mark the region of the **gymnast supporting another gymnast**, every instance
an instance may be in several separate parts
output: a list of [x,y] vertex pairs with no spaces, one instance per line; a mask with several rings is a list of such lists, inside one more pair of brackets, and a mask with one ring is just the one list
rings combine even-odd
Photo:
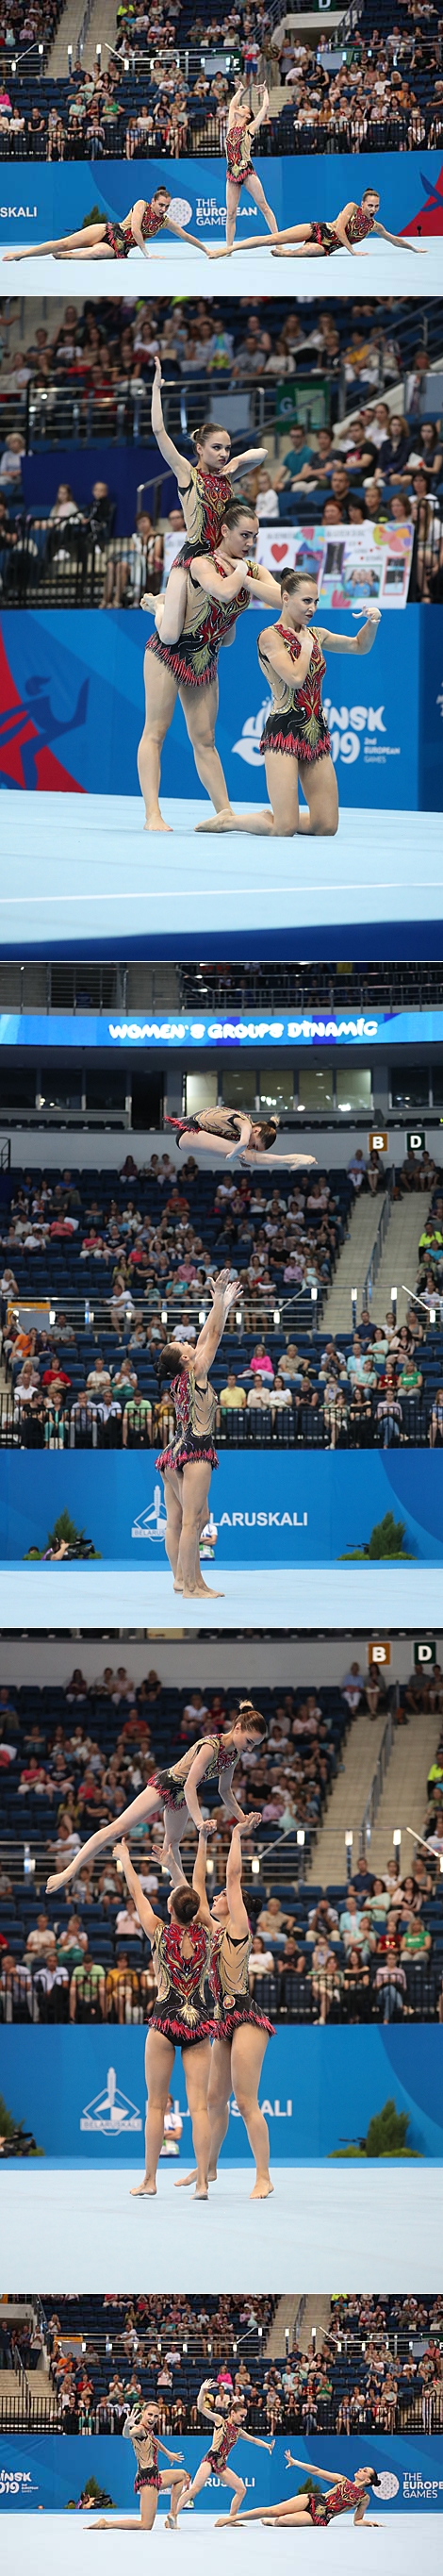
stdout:
[[166,228],[210,257],[215,256],[215,252],[201,240],[187,232],[170,216],[168,210],[172,202],[170,193],[163,185],[154,192],[152,201],[137,200],[122,221],[101,219],[96,222],[86,222],[80,230],[59,239],[6,252],[3,256],[7,261],[52,255],[58,258],[100,259],[111,256],[116,260],[126,259],[132,249],[139,249],[145,258],[149,258],[149,245],[161,230]]
[[[179,696],[199,778],[216,811],[232,811],[221,763],[215,744],[215,727],[218,709],[218,654],[221,646],[233,642],[237,618],[248,608],[252,597],[270,607],[279,604],[281,593],[273,574],[250,558],[257,539],[258,521],[248,502],[240,499],[226,507],[217,552],[212,555],[195,552],[186,572],[186,608],[180,639],[172,646],[165,644],[157,632],[149,640],[144,659],[146,719],[138,753],[138,773],[145,804],[146,830],[168,831],[159,806],[161,754]],[[147,606],[156,608],[148,593]]]
[[[261,741],[270,805],[236,819],[229,807],[208,820],[208,831],[244,832],[289,837],[301,832],[325,836],[336,835],[339,818],[337,780],[331,753],[330,736],[322,704],[322,681],[326,668],[325,653],[366,655],[372,648],[380,618],[379,608],[370,606],[358,633],[351,638],[308,624],[317,603],[317,580],[303,570],[281,576],[281,615],[275,626],[258,634],[259,666],[272,693],[273,708],[267,717]],[[300,814],[298,795],[299,778],[309,810]]]
[[124,1811],[110,1823],[100,1828],[82,1845],[63,1871],[54,1874],[48,1879],[46,1893],[53,1893],[73,1877],[119,1834],[125,1834],[163,1812],[164,1841],[161,1859],[180,1865],[180,1841],[190,1818],[199,1834],[204,1822],[197,1793],[203,1781],[217,1780],[223,1814],[244,1824],[244,1814],[237,1801],[232,1784],[234,1769],[244,1751],[254,1749],[267,1737],[266,1722],[249,1701],[241,1703],[239,1717],[221,1736],[217,1733],[198,1739],[170,1768],[152,1772],[145,1787]]
[[170,646],[178,642],[185,618],[187,601],[186,571],[197,553],[213,556],[219,545],[225,512],[233,498],[232,481],[240,473],[267,461],[267,448],[252,448],[231,458],[230,432],[212,420],[205,421],[192,438],[197,461],[192,465],[182,456],[165,428],[161,398],[162,378],[160,357],[156,356],[151,409],[152,430],[161,454],[176,477],[179,497],[186,528],[186,540],[180,549],[170,572],[165,592],[161,600],[150,594],[145,595],[143,606],[152,608],[158,633],[163,644]]
[[[175,2524],[177,2499],[185,2494],[188,2475],[183,2465],[182,2451],[173,2451],[159,2438],[157,2430],[159,2409],[151,2402],[141,2407],[139,2401],[123,2423],[123,2437],[132,2441],[137,2463],[134,2491],[140,2498],[140,2519],[137,2523],[133,2517],[96,2517],[93,2522],[85,2527],[89,2530],[152,2530],[156,2519],[159,2492],[171,2489],[171,2522]],[[170,2463],[169,2470],[158,2470],[158,2456],[159,2450]]]
[[278,1117],[273,1116],[267,1121],[255,1121],[248,1115],[221,1107],[213,1107],[181,1120],[167,1115],[165,1122],[175,1129],[178,1149],[184,1152],[191,1146],[211,1155],[211,1159],[221,1157],[231,1163],[238,1159],[245,1168],[255,1168],[258,1163],[274,1166],[279,1170],[301,1168],[316,1165],[316,1158],[308,1155],[272,1153],[272,1147],[275,1142],[279,1125]]
[[[366,2519],[368,2527],[380,2527],[366,2515],[372,2489],[377,2490],[381,2483],[379,2476],[372,2467],[365,2466],[355,2471],[352,2481],[338,2471],[328,2472],[322,2467],[295,2459],[288,2450],[285,2455],[288,2466],[298,2466],[307,2473],[326,2480],[328,2491],[325,2497],[311,2496],[302,2490],[284,2502],[267,2507],[255,2508],[240,2516],[243,2525],[257,2519],[270,2528],[327,2527],[332,2520],[354,2508],[354,2524],[358,2526]],[[231,2516],[219,2518],[216,2527],[228,2527]]]
[[245,2423],[247,2412],[246,2402],[238,2398],[223,2397],[219,2390],[215,2393],[213,2383],[208,2379],[202,2383],[197,2400],[197,2410],[210,2421],[212,2429],[211,2445],[201,2461],[192,2482],[186,2479],[173,2504],[171,2498],[171,2514],[168,2521],[178,2528],[177,2518],[181,2508],[191,2509],[197,2496],[212,2475],[216,2476],[218,2482],[230,2486],[233,2492],[230,2514],[226,2519],[231,2523],[236,2520],[246,2491],[245,2481],[228,2466],[228,2460],[237,2440],[242,2439],[273,2454],[274,2441],[248,2434]]
[[[233,2090],[238,2111],[244,2123],[257,2170],[251,2198],[264,2199],[272,2192],[269,2170],[269,2133],[258,2099],[258,2090],[268,2038],[274,2035],[273,2025],[251,1996],[248,1975],[252,1936],[243,1896],[241,1834],[260,1821],[260,1814],[253,1815],[234,1826],[227,1864],[226,1885],[209,1907],[206,1892],[207,1824],[201,1829],[192,1883],[199,1898],[201,1918],[212,1927],[215,1936],[210,1973],[210,1985],[216,2012],[216,2034],[212,2048],[208,2095],[210,2133],[209,2181],[216,2181],[219,2154],[228,2129],[230,2096]],[[197,2180],[195,2171],[176,2180],[176,2188],[187,2187]]]

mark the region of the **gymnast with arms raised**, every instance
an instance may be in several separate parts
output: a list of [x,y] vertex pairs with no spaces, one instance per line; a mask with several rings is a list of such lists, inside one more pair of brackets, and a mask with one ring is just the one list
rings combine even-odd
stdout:
[[[137,2469],[134,2487],[140,2498],[140,2518],[137,2522],[134,2517],[95,2517],[94,2522],[86,2526],[90,2530],[152,2530],[156,2519],[159,2492],[171,2489],[171,2519],[175,2519],[176,2498],[182,2493],[188,2475],[184,2468],[182,2452],[170,2450],[157,2434],[159,2408],[151,2401],[141,2407],[139,2400],[123,2424],[123,2437],[132,2441],[136,2457]],[[160,2470],[158,2464],[159,2451],[170,2462],[169,2470]]]
[[[285,2454],[287,2466],[296,2466],[326,2482],[328,2492],[324,2497],[310,2496],[303,2489],[283,2503],[252,2509],[240,2517],[243,2523],[259,2520],[270,2528],[326,2527],[336,2517],[351,2510],[354,2505],[354,2524],[358,2527],[366,2520],[368,2527],[380,2527],[366,2515],[371,2489],[377,2489],[381,2483],[378,2475],[372,2467],[365,2466],[355,2471],[353,2480],[336,2470],[332,2473],[305,2460],[296,2460],[288,2450]],[[231,2517],[220,2517],[216,2527],[224,2527]]]
[[[216,2014],[216,2035],[212,2049],[208,2097],[210,2128],[209,2181],[217,2181],[218,2156],[228,2129],[230,2096],[233,2090],[239,2113],[243,2119],[256,2168],[252,2199],[265,2199],[273,2190],[269,2170],[269,2133],[257,2096],[268,2039],[274,2035],[273,2025],[250,1994],[248,1973],[252,1936],[242,1890],[242,1863],[241,1834],[260,1822],[260,1813],[254,1813],[234,1825],[227,1864],[226,1888],[216,1896],[210,1908],[206,1894],[207,1824],[201,1829],[192,1882],[199,1899],[202,1918],[216,1935],[209,1978]],[[194,2171],[177,2182],[176,2187],[192,2184],[197,2179]]]
[[195,2499],[210,2477],[215,2475],[218,2481],[231,2487],[233,2492],[230,2514],[226,2518],[232,2524],[237,2518],[246,2489],[244,2480],[228,2466],[229,2456],[238,2439],[250,2442],[256,2447],[264,2448],[272,2455],[273,2441],[248,2434],[245,2424],[247,2411],[246,2402],[240,2398],[223,2396],[218,2389],[215,2395],[212,2381],[203,2381],[197,2400],[197,2410],[203,2417],[207,2417],[212,2426],[212,2437],[210,2449],[203,2458],[191,2483],[186,2478],[181,2495],[175,2496],[175,2522],[181,2507],[192,2509]]
[[166,430],[161,399],[162,382],[161,361],[157,355],[155,362],[151,409],[152,430],[161,454],[176,477],[180,502],[185,522],[186,538],[171,569],[163,598],[159,600],[152,594],[144,594],[143,607],[152,609],[158,634],[164,645],[171,646],[179,640],[185,618],[187,601],[186,573],[196,554],[213,555],[219,543],[225,512],[233,497],[232,484],[235,477],[267,461],[266,448],[252,448],[232,457],[229,431],[212,420],[206,420],[192,438],[196,459],[193,465],[180,452]]

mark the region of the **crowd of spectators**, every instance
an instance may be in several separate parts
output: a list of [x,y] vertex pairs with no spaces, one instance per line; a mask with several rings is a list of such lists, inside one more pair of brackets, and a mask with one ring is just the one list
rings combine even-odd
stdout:
[[[390,2433],[419,2429],[427,2434],[441,2431],[443,2423],[443,2301],[440,2295],[335,2295],[319,2342],[304,2333],[305,2297],[300,2303],[292,2329],[286,2330],[278,2300],[264,2297],[177,2298],[156,2295],[88,2297],[39,2298],[34,2316],[1,2325],[2,2360],[10,2365],[16,2351],[26,2371],[38,2372],[38,2395],[43,2406],[45,2389],[60,2433],[121,2434],[132,2406],[147,2400],[157,2404],[161,2436],[177,2438],[199,2432],[198,2393],[202,2380],[209,2380],[215,2393],[245,2400],[248,2430],[265,2435]],[[37,2388],[35,2375],[29,2392],[35,2407]]]
[[[86,1860],[68,1887],[46,1898],[45,1877],[77,1855],[90,1830],[117,1817],[159,1764],[175,1760],[193,1740],[233,1722],[239,1702],[234,1692],[175,1691],[151,1669],[137,1686],[125,1666],[107,1666],[91,1683],[77,1666],[64,1690],[0,1690],[0,1763],[4,1825],[0,1856],[0,2008],[3,2020],[147,2022],[156,1994],[150,1948],[110,1850],[104,1849],[93,1866]],[[396,1726],[419,1725],[423,1710],[436,1716],[436,1737],[443,1714],[443,1679],[440,1666],[416,1667],[401,1688],[372,1663],[365,1674],[353,1655],[340,1682],[315,1689],[263,1689],[259,1701],[270,1726],[265,1749],[244,1756],[235,1776],[240,1803],[260,1805],[261,1871],[253,1874],[254,1839],[243,1837],[248,1907],[253,1927],[249,1985],[274,2017],[304,2022],[393,2020],[442,2017],[443,1910],[439,1892],[443,1836],[443,1732],[429,1768],[422,1826],[425,1850],[416,1845],[402,1872],[397,1848],[378,1877],[361,1854],[351,1879],[325,1886],[301,1875],[312,1854],[339,1768],[345,1765],[348,1731],[360,1714],[369,1724],[390,1711]],[[163,1913],[167,1888],[161,1870],[162,1821],[136,1828],[134,1851],[143,1888]],[[217,1808],[217,1838],[211,1846],[216,1885],[222,1880],[231,1829]],[[285,1877],[275,1878],[274,1844],[283,1836]],[[189,1827],[184,1847],[186,1863],[192,1861],[193,1833]],[[204,1796],[205,1812],[212,1812],[213,1796],[209,1787]]]
[[[442,1284],[443,1202],[438,1168],[427,1148],[407,1152],[401,1165],[386,1172],[381,1154],[355,1147],[346,1170],[282,1173],[282,1181],[199,1168],[192,1153],[178,1172],[167,1149],[138,1168],[129,1154],[121,1173],[97,1175],[98,1191],[82,1172],[16,1176],[12,1181],[9,1218],[0,1237],[2,1346],[5,1392],[0,1396],[2,1441],[33,1448],[156,1446],[168,1436],[172,1420],[169,1392],[158,1390],[158,1356],[168,1336],[196,1341],[200,1308],[216,1270],[225,1265],[238,1282],[239,1312],[223,1339],[211,1370],[217,1397],[217,1434],[223,1442],[361,1448],[443,1444]],[[353,1204],[365,1190],[375,1196],[390,1186],[394,1200],[405,1194],[430,1195],[430,1211],[418,1233],[417,1284],[403,1324],[389,1307],[384,1321],[365,1308],[354,1331],[313,1330],[347,1236]],[[27,1294],[51,1303],[54,1318],[39,1325],[17,1319],[17,1300]],[[296,1317],[296,1326],[280,1319],[280,1303]],[[93,1289],[94,1321],[84,1312]]]
[[353,31],[341,49],[341,63],[330,63],[331,42],[327,30],[304,30],[297,41],[297,26],[275,25],[265,6],[253,11],[247,0],[230,9],[202,13],[179,0],[124,0],[117,10],[114,48],[106,63],[88,71],[77,61],[67,78],[39,84],[37,104],[24,80],[29,64],[29,50],[41,39],[47,55],[59,13],[56,0],[44,14],[39,0],[13,0],[0,39],[0,54],[8,72],[0,102],[0,133],[4,153],[50,159],[99,159],[103,157],[224,155],[228,102],[239,73],[250,83],[266,82],[270,93],[269,115],[260,132],[260,151],[272,155],[334,151],[440,148],[443,134],[443,79],[441,21],[432,0],[396,0],[374,27],[372,0],[366,0]]
[[[82,579],[94,578],[94,598],[104,605],[137,605],[144,587],[161,585],[165,533],[182,537],[184,524],[172,478],[162,469],[151,431],[151,392],[155,356],[161,355],[167,425],[183,444],[182,404],[185,396],[187,435],[191,435],[217,386],[248,391],[251,429],[261,426],[268,444],[267,462],[245,476],[243,488],[262,525],[336,527],[409,523],[415,532],[410,596],[430,602],[441,599],[443,579],[443,432],[432,412],[433,372],[442,366],[443,310],[438,302],[425,312],[419,340],[415,307],[379,299],[357,306],[334,302],[325,310],[307,302],[289,311],[283,298],[249,298],[222,305],[196,297],[185,302],[67,304],[61,321],[36,324],[32,306],[25,306],[19,346],[14,310],[5,325],[0,366],[0,587],[7,600],[51,578],[57,587],[62,562],[78,570],[78,604],[83,598]],[[145,467],[146,506],[138,511],[132,529],[129,503],[125,536],[116,538],[111,456],[114,445],[136,441],[149,447]],[[87,502],[76,491],[75,450],[86,446],[110,449],[110,477],[93,477]],[[301,414],[285,432],[274,418],[277,394],[302,379]],[[32,458],[48,450],[48,500],[42,500],[39,474],[34,508]],[[50,451],[73,449],[72,482],[58,482]],[[324,425],[309,426],[314,411],[321,380]]]
[[[184,961],[178,969],[177,995],[183,1012],[212,1009],[216,995],[217,1008],[247,1010],[258,1002],[263,1010],[280,1008],[312,1015],[323,1014],[326,1006],[337,1014],[338,1021],[347,1012],[390,1007],[393,1014],[409,1004],[418,1011],[441,1002],[441,969],[437,959],[424,962],[350,961],[345,964],[327,960],[317,965],[280,961]],[[429,1106],[429,1065],[425,1057],[421,1068],[416,1064],[414,1098],[405,1082],[404,1105],[425,1112]],[[434,1057],[434,1080],[439,1071]]]

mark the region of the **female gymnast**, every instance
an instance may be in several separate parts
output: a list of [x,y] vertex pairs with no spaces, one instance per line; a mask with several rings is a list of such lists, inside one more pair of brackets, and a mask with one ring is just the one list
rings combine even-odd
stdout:
[[215,744],[215,726],[218,708],[217,662],[219,649],[234,639],[236,620],[249,606],[252,596],[272,607],[280,601],[281,591],[273,575],[249,559],[259,531],[256,517],[247,502],[238,499],[226,508],[217,555],[194,554],[186,574],[186,612],[178,645],[168,646],[155,631],[146,648],[144,666],[146,707],[145,724],[138,752],[138,771],[146,812],[146,830],[167,831],[158,802],[162,746],[172,721],[176,700],[179,695],[199,777],[215,809],[232,811],[220,759]]
[[[227,162],[226,193],[227,218],[226,225],[226,249],[232,250],[241,191],[244,186],[261,211],[270,234],[277,235],[277,220],[266,199],[262,184],[253,167],[251,155],[252,139],[267,119],[269,107],[269,94],[267,88],[263,87],[261,105],[256,116],[252,117],[245,90],[243,81],[238,86],[231,100],[228,114],[226,148]],[[215,255],[224,255],[218,248]]]
[[[328,256],[341,249],[345,249],[355,256],[366,255],[362,247],[369,234],[376,234],[395,246],[416,252],[426,250],[426,245],[404,236],[397,236],[388,231],[377,218],[380,199],[378,191],[370,185],[364,190],[360,204],[350,199],[336,217],[327,222],[315,219],[277,231],[272,246],[272,251],[281,256]],[[241,245],[242,249],[263,248],[263,244],[255,237],[248,237]]]
[[161,454],[175,475],[186,528],[186,538],[171,569],[163,599],[159,600],[152,594],[146,594],[143,605],[151,607],[157,630],[164,645],[170,646],[178,641],[185,620],[187,600],[186,572],[197,552],[213,556],[219,544],[225,512],[232,499],[232,479],[240,473],[266,461],[267,449],[253,448],[231,458],[231,443],[228,431],[211,420],[204,421],[192,440],[196,453],[196,463],[190,466],[166,431],[161,400],[162,375],[160,358],[156,356],[151,411],[152,429]]
[[175,2518],[182,2508],[192,2508],[196,2497],[213,2473],[220,2482],[234,2489],[229,2517],[225,2518],[231,2523],[236,2520],[246,2490],[245,2481],[227,2465],[230,2453],[239,2438],[272,2453],[274,2442],[248,2434],[245,2427],[246,2407],[245,2401],[237,2398],[225,2399],[218,2393],[215,2399],[212,2381],[204,2381],[197,2399],[197,2408],[212,2424],[212,2437],[210,2449],[204,2456],[192,2481],[183,2484],[182,2493],[175,2498]]
[[109,1824],[97,1830],[80,1848],[66,1868],[49,1878],[46,1892],[54,1893],[82,1868],[87,1859],[88,1867],[94,1855],[121,1834],[163,1812],[165,1837],[162,1858],[179,1862],[181,1837],[190,1816],[199,1833],[203,1823],[198,1794],[202,1780],[217,1779],[224,1814],[242,1823],[246,1821],[232,1787],[234,1769],[241,1754],[266,1738],[266,1722],[250,1702],[241,1702],[239,1718],[222,1736],[216,1733],[200,1738],[169,1768],[152,1773],[146,1786],[123,1812]]
[[159,1357],[159,1383],[169,1380],[176,1421],[175,1436],[155,1461],[163,1476],[166,1511],[165,1547],[174,1580],[174,1589],[186,1598],[199,1596],[222,1597],[204,1583],[200,1560],[199,1543],[208,1515],[211,1473],[218,1461],[212,1438],[217,1410],[217,1396],[208,1379],[208,1369],[215,1356],[230,1309],[238,1293],[238,1280],[230,1281],[226,1270],[207,1282],[213,1305],[194,1346],[185,1342],[166,1344]]
[[207,2001],[207,1982],[213,1947],[213,1931],[203,1919],[196,1891],[181,1885],[167,1898],[168,1926],[155,1912],[132,1865],[128,1844],[124,1839],[114,1847],[114,1857],[121,1860],[127,1884],[144,1931],[151,1941],[152,1959],[158,1990],[147,2033],[145,2052],[147,2103],[145,2138],[145,2175],[130,2196],[155,2196],[157,2168],[163,2142],[166,2106],[171,2087],[176,2046],[180,2046],[196,2161],[195,2199],[208,2199],[209,2127],[207,2101],[210,2066],[210,2043],[215,2031],[215,2020]]
[[[328,2491],[325,2497],[311,2496],[301,2490],[293,2497],[279,2504],[253,2509],[240,2517],[242,2524],[257,2519],[269,2527],[327,2527],[332,2520],[355,2507],[353,2524],[360,2525],[366,2518],[368,2527],[380,2527],[366,2515],[372,2487],[376,2491],[382,2481],[372,2467],[363,2467],[356,2471],[352,2480],[336,2471],[329,2473],[322,2467],[293,2458],[289,2451],[285,2455],[288,2466],[298,2466],[308,2473],[326,2480]],[[216,2527],[225,2527],[231,2517],[220,2517]]]
[[[371,605],[356,637],[342,636],[308,624],[317,602],[317,581],[307,571],[295,572],[281,576],[282,615],[274,627],[260,633],[257,647],[261,671],[272,692],[273,707],[266,720],[261,741],[270,805],[240,818],[242,831],[288,836],[303,832],[313,835],[336,835],[339,817],[337,784],[330,746],[330,736],[322,704],[321,686],[326,667],[325,652],[365,655],[372,649],[381,611]],[[209,820],[208,830],[229,831],[240,828],[229,808]],[[298,797],[299,778],[308,807],[308,814],[300,813]]]
[[[176,2497],[184,2491],[187,2475],[182,2464],[177,2470],[176,2463],[183,2463],[183,2452],[170,2450],[157,2434],[158,2407],[150,2402],[141,2407],[139,2401],[123,2424],[123,2437],[132,2441],[137,2463],[137,2471],[133,2491],[140,2496],[140,2523],[136,2524],[133,2516],[109,2520],[105,2517],[96,2518],[87,2528],[91,2530],[152,2530],[156,2518],[159,2492],[165,2489],[171,2489],[171,2519],[175,2521]],[[158,2451],[164,2454],[170,2464],[169,2470],[158,2470]]]
[[166,1122],[177,1130],[178,1150],[187,1151],[189,1144],[195,1148],[196,1141],[200,1150],[214,1156],[221,1156],[228,1161],[240,1160],[244,1168],[254,1168],[261,1161],[281,1169],[314,1166],[317,1159],[308,1155],[272,1153],[272,1146],[275,1142],[279,1125],[278,1117],[259,1122],[240,1112],[214,1107],[182,1120],[167,1116]]
[[[207,1826],[202,1826],[192,1883],[199,1898],[201,1918],[219,1934],[214,1946],[209,1981],[214,2001],[217,2032],[212,2049],[208,2096],[210,2128],[209,2182],[217,2179],[218,2156],[229,2125],[229,2104],[232,2090],[245,2127],[257,2170],[251,2199],[265,2199],[273,2190],[269,2172],[269,2132],[258,2101],[258,2089],[268,2038],[274,2035],[273,2025],[249,1993],[248,1973],[252,1936],[242,1891],[241,1832],[259,1822],[259,1814],[234,1825],[227,1865],[226,1886],[209,1908],[205,1889],[207,1842]],[[177,2181],[176,2188],[196,2182],[195,2171]]]
[[178,237],[201,249],[210,257],[216,255],[203,242],[184,230],[168,213],[172,201],[170,193],[163,185],[154,192],[152,201],[137,200],[122,221],[102,219],[92,223],[86,223],[79,231],[53,241],[32,245],[6,252],[3,257],[8,261],[53,254],[57,258],[102,258],[111,256],[117,260],[126,259],[132,249],[139,249],[145,257],[149,257],[149,244],[165,226]]

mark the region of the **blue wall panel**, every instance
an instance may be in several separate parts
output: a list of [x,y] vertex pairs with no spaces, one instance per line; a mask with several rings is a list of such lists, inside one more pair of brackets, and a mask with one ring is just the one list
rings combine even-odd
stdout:
[[[120,2511],[138,2510],[133,2494],[134,2456],[131,2446],[118,2437],[26,2436],[2,2439],[0,2479],[0,2506],[7,2510],[62,2511],[77,2504],[88,2477],[94,2475]],[[443,2440],[440,2436],[374,2437],[371,2432],[371,2463],[388,2485],[379,2498],[383,2512],[443,2511]],[[303,2468],[288,2471],[283,2436],[276,2439],[272,2456],[238,2442],[234,2461],[248,2488],[247,2504],[260,2506],[298,2491],[303,2483]],[[362,2463],[362,2437],[324,2439],[315,2434],[317,2466],[352,2474]],[[180,2444],[186,2465],[193,2475],[206,2450],[203,2432],[201,2437],[183,2437]],[[198,2518],[202,2511],[213,2515],[221,2503],[219,2478],[213,2475],[198,2499]],[[297,2456],[307,2464],[313,2444],[297,2433]],[[166,2492],[166,2507],[160,2502],[161,2516],[169,2504]]]
[[[404,1561],[432,1565],[443,1562],[443,1453],[403,1449],[393,1452],[341,1453],[273,1450],[242,1453],[221,1450],[211,1486],[211,1507],[218,1528],[217,1561],[220,1565],[262,1567],[328,1565],[341,1562],[352,1548],[368,1544],[373,1526],[389,1511],[405,1524]],[[67,1506],[103,1561],[127,1566],[164,1565],[165,1517],[162,1486],[152,1452],[105,1452],[32,1453],[32,1473],[29,1454],[4,1450],[0,1456],[0,1561],[20,1562],[33,1547],[43,1551],[55,1518]],[[392,1561],[392,1579],[395,1586],[396,1560]]]
[[[259,2095],[270,2129],[272,2162],[317,2161],[330,2156],[347,2140],[365,2136],[370,2118],[393,2095],[398,2110],[407,2110],[410,2120],[408,2143],[418,2155],[439,2161],[443,2158],[443,2032],[440,2024],[401,2028],[278,2028],[267,2050]],[[0,2033],[0,2089],[12,2113],[34,2132],[37,2145],[54,2158],[142,2162],[145,2109],[144,2032],[140,2027],[8,2027]],[[233,2105],[223,2156],[229,2160],[251,2162],[244,2124]],[[173,2087],[184,2121],[181,2155],[186,2163],[192,2152],[180,2053],[176,2054]],[[109,2068],[113,2067],[117,2085],[108,2087]]]
[[[255,166],[281,226],[315,217],[329,221],[348,200],[361,195],[368,183],[380,190],[382,218],[389,230],[418,232],[423,239],[443,232],[443,193],[441,151],[423,150],[413,153],[359,153],[357,168],[354,155],[320,156],[314,162],[309,155],[272,159],[256,156]],[[66,162],[58,166],[24,162],[3,168],[3,201],[0,207],[0,239],[9,244],[37,243],[80,227],[94,204],[106,216],[126,217],[135,195],[151,198],[158,186],[165,183],[165,162],[160,160],[137,161],[135,174],[125,160],[85,165]],[[194,233],[211,238],[225,230],[225,160],[168,160],[166,178],[173,198],[181,200],[181,218]],[[244,191],[241,201],[237,238],[266,233],[262,217]],[[151,281],[161,293],[161,270],[147,270],[147,292]],[[202,261],[202,293],[212,290]],[[417,292],[426,293],[426,271],[417,282]],[[179,277],[181,244],[174,243]],[[130,291],[131,261],[125,271]]]

